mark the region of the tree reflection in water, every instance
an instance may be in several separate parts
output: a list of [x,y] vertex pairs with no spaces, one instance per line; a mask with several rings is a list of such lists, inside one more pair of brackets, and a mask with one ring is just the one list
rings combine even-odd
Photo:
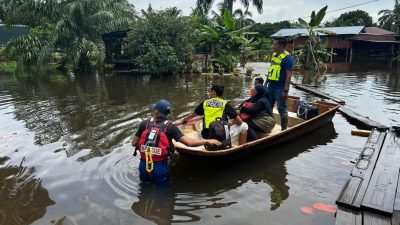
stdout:
[[[287,184],[287,176],[286,163],[293,158],[304,152],[317,146],[326,145],[336,138],[337,134],[332,123],[330,123],[293,142],[269,149],[265,152],[260,151],[238,158],[233,158],[215,161],[195,161],[187,159],[181,156],[171,167],[171,185],[159,187],[152,185],[142,184],[138,195],[139,201],[132,204],[132,210],[142,217],[160,224],[168,224],[180,222],[193,222],[198,221],[202,218],[199,214],[201,210],[213,208],[224,208],[240,203],[241,199],[229,199],[222,196],[225,193],[240,188],[249,182],[257,183],[262,182],[268,184],[272,190],[269,194],[270,207],[270,211],[278,209],[289,196],[289,192],[290,188]],[[246,205],[245,201],[242,205]],[[253,203],[257,205],[261,203]]]
[[36,220],[44,216],[47,207],[56,203],[50,199],[48,191],[42,187],[42,181],[34,176],[35,169],[24,167],[21,162],[20,166],[11,166],[7,164],[8,158],[0,158],[0,224],[9,225],[17,224],[19,225],[30,224]]

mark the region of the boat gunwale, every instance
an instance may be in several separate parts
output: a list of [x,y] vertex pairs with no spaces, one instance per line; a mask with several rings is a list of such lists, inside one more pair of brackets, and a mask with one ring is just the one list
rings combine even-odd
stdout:
[[[267,141],[275,139],[299,129],[325,116],[326,115],[337,111],[340,106],[339,104],[321,101],[317,101],[316,104],[321,104],[329,106],[333,106],[329,110],[309,120],[305,120],[305,121],[278,133],[258,139],[254,141],[248,142],[246,144],[240,145],[227,149],[215,151],[201,150],[196,150],[191,147],[185,145],[181,143],[184,146],[175,146],[176,150],[181,153],[186,154],[201,156],[220,156],[229,155],[239,151],[245,149],[255,146]],[[203,118],[201,117],[197,117],[191,120],[193,121],[197,121]],[[181,121],[175,125],[179,126],[183,125]]]

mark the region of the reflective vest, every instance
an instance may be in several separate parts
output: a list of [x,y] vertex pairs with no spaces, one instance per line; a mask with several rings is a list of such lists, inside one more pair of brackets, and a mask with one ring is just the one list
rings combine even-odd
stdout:
[[272,55],[271,62],[271,66],[269,67],[268,74],[268,80],[275,81],[279,81],[281,73],[281,64],[283,60],[286,56],[290,55],[289,52],[285,51],[284,52],[278,55],[277,54],[275,51]]
[[204,120],[205,128],[208,129],[211,122],[215,121],[217,118],[221,118],[222,119],[225,107],[227,103],[228,102],[218,97],[216,98],[209,99],[205,101],[204,101],[203,105],[204,111]]

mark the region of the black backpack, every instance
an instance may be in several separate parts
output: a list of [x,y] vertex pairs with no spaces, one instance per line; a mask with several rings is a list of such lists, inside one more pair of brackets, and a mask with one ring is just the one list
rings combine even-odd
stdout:
[[319,115],[319,110],[317,106],[305,103],[304,101],[299,101],[299,104],[297,112],[297,116],[302,119],[307,120],[311,119]]
[[229,129],[228,122],[219,118],[216,119],[216,120],[210,123],[209,128],[208,135],[208,139],[215,139],[221,142],[223,144],[219,146],[213,145],[205,145],[206,150],[219,150],[226,149],[232,147],[231,142],[230,132]]

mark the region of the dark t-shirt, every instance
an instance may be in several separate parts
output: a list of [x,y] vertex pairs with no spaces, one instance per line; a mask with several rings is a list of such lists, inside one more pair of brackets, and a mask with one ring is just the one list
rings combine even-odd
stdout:
[[[235,110],[230,104],[229,101],[225,106],[222,119],[227,121],[229,117],[229,119],[233,119],[237,117],[237,114]],[[202,102],[202,103],[198,105],[194,111],[196,114],[197,115],[204,115],[204,108],[203,106],[204,102]],[[204,138],[208,138],[208,128],[205,128],[204,123],[204,117],[203,119],[203,129],[201,133],[202,137]]]
[[[168,127],[165,133],[169,140],[172,145],[172,139],[176,140],[174,141],[179,141],[179,140],[183,135],[182,133],[176,125],[171,123]],[[140,138],[143,132],[145,131],[147,122],[149,120],[145,120],[143,121],[142,121],[135,135],[135,136]],[[166,117],[162,116],[158,116],[156,119],[156,123],[158,124],[163,123],[167,120],[169,120]],[[151,122],[152,121],[148,122],[151,123]]]
[[282,89],[284,88],[287,71],[289,71],[293,70],[294,59],[293,58],[290,54],[283,59],[281,63],[281,67],[279,81],[269,81],[268,83],[268,87],[274,89]]

